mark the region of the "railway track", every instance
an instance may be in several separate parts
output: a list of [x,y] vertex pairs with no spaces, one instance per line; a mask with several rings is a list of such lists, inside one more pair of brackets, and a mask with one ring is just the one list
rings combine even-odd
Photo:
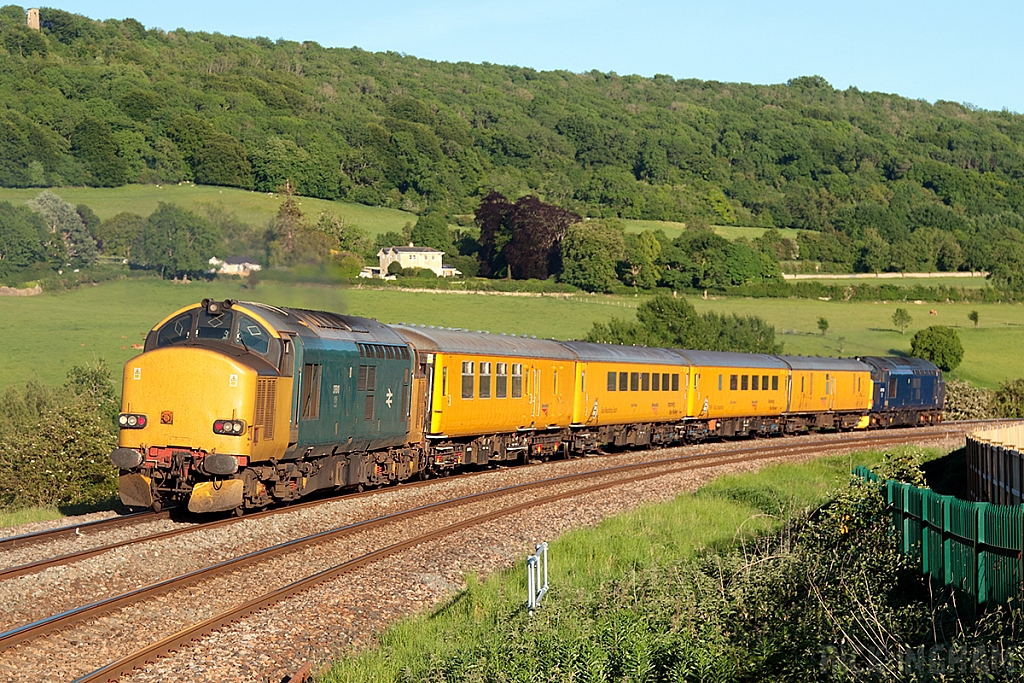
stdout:
[[[370,519],[285,542],[115,596],[7,631],[0,635],[0,648],[6,658],[31,647],[42,637],[56,632],[85,631],[102,616],[107,630],[116,613],[190,587],[200,586],[224,575],[238,576],[243,569],[301,555],[303,549],[390,528],[421,518],[440,519],[453,517],[445,512],[458,508],[485,506],[498,499],[516,498],[508,504],[462,517],[457,522],[388,542],[376,541],[376,548],[319,570],[267,592],[249,597],[207,618],[173,629],[173,635],[156,641],[79,677],[78,681],[112,681],[136,667],[179,648],[188,643],[258,611],[344,574],[430,541],[534,507],[601,490],[689,470],[826,451],[849,450],[947,438],[963,434],[965,425],[960,424],[910,431],[860,433],[825,442],[774,444],[762,440],[751,446],[595,469],[479,492]],[[300,505],[258,513],[267,516],[295,511]],[[211,526],[209,524],[175,531],[175,535]],[[235,524],[239,519],[227,518],[210,524]],[[89,639],[88,634],[71,637],[80,643]],[[119,547],[150,539],[143,538],[115,545]],[[567,489],[542,495],[546,489]],[[321,504],[325,501],[311,501],[304,506]],[[536,496],[523,502],[522,496]],[[242,519],[256,519],[256,514]]]

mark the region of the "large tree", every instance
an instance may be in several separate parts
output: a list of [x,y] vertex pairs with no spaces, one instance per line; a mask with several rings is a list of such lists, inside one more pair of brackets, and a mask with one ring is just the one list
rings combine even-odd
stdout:
[[570,226],[561,243],[562,281],[590,292],[608,292],[618,281],[616,275],[616,263],[621,260],[625,251],[623,236],[621,229],[596,222],[581,222]]
[[141,234],[137,250],[137,263],[158,270],[165,277],[201,272],[209,267],[208,260],[213,256],[218,242],[218,237],[213,226],[205,219],[179,206],[161,202],[156,210],[147,218]]
[[26,207],[13,205],[5,201],[0,203],[0,278],[5,278],[38,262],[45,261],[47,255],[43,244],[48,231],[41,216]]
[[49,190],[45,190],[27,204],[44,218],[51,234],[63,241],[66,257],[74,266],[89,265],[95,262],[98,255],[96,242],[86,226],[77,208]]
[[487,275],[499,275],[503,269],[507,276],[514,279],[544,279],[560,270],[558,245],[570,226],[582,219],[577,213],[543,202],[530,194],[512,203],[499,193],[491,192],[481,203],[476,213],[476,219],[481,231],[481,255],[482,271]]
[[945,326],[931,326],[917,332],[911,340],[911,356],[928,360],[943,370],[948,372],[956,368],[961,363],[964,350],[958,335],[952,328]]

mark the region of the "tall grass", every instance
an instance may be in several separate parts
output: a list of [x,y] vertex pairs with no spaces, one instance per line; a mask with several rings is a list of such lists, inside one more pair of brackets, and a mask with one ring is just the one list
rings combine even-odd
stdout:
[[[340,658],[322,680],[328,682],[438,680],[525,680],[587,680],[590,675],[575,678],[563,672],[529,670],[531,657],[508,651],[510,633],[537,648],[559,648],[565,651],[552,657],[590,674],[594,680],[605,680],[613,665],[594,641],[593,634],[614,628],[621,640],[650,637],[624,614],[576,614],[571,606],[582,596],[601,591],[641,589],[637,577],[653,568],[671,566],[706,549],[724,549],[781,527],[790,514],[818,507],[849,480],[852,465],[876,466],[881,460],[880,452],[862,452],[849,455],[828,457],[805,463],[772,465],[757,472],[721,477],[694,492],[680,495],[671,502],[649,505],[607,520],[594,528],[574,531],[549,543],[551,591],[536,618],[558,620],[545,626],[557,631],[556,643],[529,641],[530,619],[524,614],[525,576],[524,562],[482,581],[470,574],[465,589],[436,610],[411,617],[388,628],[380,637],[378,647]],[[647,641],[624,646],[622,651],[654,653],[667,644]],[[641,658],[627,665],[640,673],[647,664]],[[711,677],[718,663],[704,662]],[[927,457],[937,458],[945,452],[931,450]],[[674,599],[651,594],[644,599]],[[468,669],[478,672],[468,679],[463,675]],[[645,680],[644,675],[628,676],[629,680]],[[613,663],[617,672],[623,663]]]

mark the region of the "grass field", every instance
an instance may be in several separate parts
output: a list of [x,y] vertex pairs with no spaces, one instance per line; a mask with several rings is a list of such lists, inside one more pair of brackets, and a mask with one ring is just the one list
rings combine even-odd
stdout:
[[938,276],[925,278],[902,278],[898,277],[890,278],[811,278],[796,280],[787,280],[792,284],[797,284],[803,282],[818,282],[828,285],[844,285],[898,286],[911,287],[915,286],[930,287],[942,287],[976,289],[984,288],[989,286],[989,281],[984,277],[947,277]]
[[[0,388],[35,377],[48,384],[60,383],[69,367],[101,358],[116,369],[140,351],[133,349],[155,323],[176,309],[205,297],[259,300],[270,304],[325,309],[376,318],[387,323],[405,322],[567,339],[584,337],[593,323],[615,317],[632,319],[640,299],[632,297],[576,296],[569,298],[407,292],[392,290],[350,289],[265,282],[255,290],[245,290],[235,281],[179,285],[153,280],[111,282],[70,291],[23,298],[0,297],[0,333],[7,342],[0,358]],[[697,309],[760,316],[773,324],[786,353],[810,355],[889,355],[909,352],[911,334],[926,326],[940,324],[957,328],[965,348],[964,362],[952,375],[989,388],[1024,375],[1024,304],[905,304],[914,320],[904,336],[892,326],[891,316],[898,304],[787,299],[695,299]],[[831,323],[826,337],[817,332],[817,318],[824,317]],[[979,310],[981,326],[976,330],[966,317],[970,310]]]
[[[675,238],[686,228],[686,224],[681,222],[638,220],[623,220],[626,225],[627,232],[641,232],[645,230],[663,230],[669,238]],[[713,227],[716,233],[730,240],[734,240],[743,237],[752,240],[763,234],[768,229],[759,227],[746,227],[717,225]],[[801,230],[782,227],[779,231],[783,237],[795,239]]]
[[[221,206],[244,222],[253,225],[265,225],[275,216],[282,201],[281,195],[252,192],[234,188],[182,184],[178,185],[131,185],[115,188],[86,188],[82,187],[54,188],[50,190],[72,204],[85,203],[103,220],[123,211],[147,216],[157,208],[159,202],[173,203],[202,214],[206,206]],[[303,197],[298,200],[303,212],[315,219],[322,213],[332,213],[362,228],[372,235],[390,231],[400,231],[407,222],[416,222],[416,216],[403,211]],[[42,190],[0,188],[0,201],[23,203],[35,197]]]

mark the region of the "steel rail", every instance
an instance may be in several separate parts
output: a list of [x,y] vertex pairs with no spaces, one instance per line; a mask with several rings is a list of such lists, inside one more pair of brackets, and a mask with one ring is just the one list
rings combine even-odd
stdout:
[[[684,455],[670,458],[620,465],[507,486],[436,502],[347,525],[278,544],[80,607],[0,633],[0,652],[51,632],[64,629],[119,608],[209,579],[263,560],[270,559],[298,549],[334,540],[355,533],[441,509],[454,507],[502,495],[580,480],[676,464],[647,475],[640,475],[640,479],[663,476],[677,472],[780,457],[823,450],[820,444],[787,444],[764,448],[748,448],[724,452]],[[824,450],[840,449],[847,450],[868,444],[905,443],[905,435],[897,436],[889,434],[882,437],[859,437],[832,442]],[[913,432],[914,441],[935,440],[935,433]],[[622,478],[601,486],[607,487],[626,483]]]
[[[0,581],[8,580],[90,558],[126,546],[171,538],[184,534],[213,529],[247,520],[252,520],[316,506],[337,500],[341,497],[354,498],[380,494],[392,489],[386,487],[358,493],[351,493],[313,499],[289,505],[271,508],[255,512],[239,517],[230,517],[199,523],[185,528],[170,530],[136,538],[128,539],[48,558],[0,569]],[[100,520],[88,524],[109,523],[99,530],[107,530],[131,525],[144,522],[167,518],[170,512],[164,511],[158,513],[140,513],[110,520]],[[696,454],[689,457],[696,458],[763,450],[764,446],[751,446],[744,448],[723,450],[710,454]],[[77,530],[85,525],[63,527],[49,532],[61,534],[45,538],[39,538],[36,542],[75,535]],[[862,439],[872,439],[884,438],[890,431],[881,432],[858,433]],[[434,480],[406,482],[399,486],[407,488],[432,485]],[[805,447],[809,445],[800,444],[789,446],[776,446],[781,450],[791,447]],[[487,471],[468,473],[463,476],[480,476]],[[922,428],[930,430],[943,429],[941,425]],[[12,537],[8,540],[31,537],[35,534],[29,534],[22,537]],[[679,447],[669,446],[665,450]]]
[[0,538],[0,551],[9,550],[74,536],[109,530],[167,518],[171,511],[165,510],[160,512],[144,511],[111,518],[91,521],[28,533]]
[[[761,454],[728,459],[718,462],[686,463],[680,466],[596,484],[527,501],[472,517],[368,553],[294,582],[241,604],[225,612],[193,625],[77,679],[72,683],[90,683],[113,682],[137,668],[179,649],[204,636],[327,581],[411,548],[489,521],[514,514],[524,510],[623,485],[651,479],[679,472],[741,462],[779,458],[777,451],[761,449]],[[489,498],[514,490],[520,490],[558,483],[565,480],[638,469],[674,461],[686,460],[686,456],[677,458],[580,473],[512,486],[432,504],[401,513],[396,513],[377,519],[391,521],[414,512],[420,514],[429,509],[452,507],[474,500]],[[903,443],[907,440],[890,435],[887,439],[852,439],[849,443],[835,444],[845,450],[865,441]],[[926,441],[935,435],[917,434],[913,441]],[[812,450],[812,445],[801,446],[793,450]]]

